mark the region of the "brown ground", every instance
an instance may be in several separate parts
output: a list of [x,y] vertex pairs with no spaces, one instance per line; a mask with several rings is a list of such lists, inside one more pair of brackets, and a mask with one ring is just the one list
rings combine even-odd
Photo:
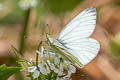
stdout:
[[[120,63],[118,62],[117,62],[109,56],[109,42],[111,38],[115,36],[119,31],[120,33],[120,8],[119,8],[113,4],[115,0],[86,0],[80,5],[72,12],[67,12],[61,22],[61,19],[51,14],[46,14],[46,18],[45,16],[44,21],[47,24],[49,24],[49,29],[51,34],[55,37],[62,28],[66,24],[77,14],[82,10],[88,7],[93,6],[97,8],[97,13],[98,15],[96,29],[92,36],[91,36],[99,41],[101,45],[101,49],[98,55],[93,61],[88,64],[81,70],[77,69],[77,73],[72,76],[74,78],[79,76],[82,78],[79,80],[120,80]],[[14,55],[11,50],[10,47],[11,44],[16,45],[14,46],[18,47],[19,37],[21,29],[21,24],[16,24],[12,25],[0,25],[1,26],[7,26],[5,27],[0,28],[0,64],[6,63],[6,64],[10,65],[12,64],[8,62],[9,58],[13,57]],[[35,18],[34,15],[35,15],[34,10],[31,15],[30,24],[28,34],[29,37],[38,39],[43,40],[45,40],[45,35],[45,31],[39,30],[33,30],[35,29],[31,26],[35,24],[34,23]],[[35,60],[35,49],[39,42],[39,40],[32,40],[28,39],[26,40],[27,44],[27,49],[25,52],[25,53],[24,57],[29,60],[31,57]],[[83,73],[84,75],[84,76],[80,76],[80,74]],[[8,26],[18,26],[16,27],[10,27]],[[109,33],[109,35],[105,34],[108,33]],[[43,33],[44,35],[42,35]],[[42,31],[42,34],[41,33]]]

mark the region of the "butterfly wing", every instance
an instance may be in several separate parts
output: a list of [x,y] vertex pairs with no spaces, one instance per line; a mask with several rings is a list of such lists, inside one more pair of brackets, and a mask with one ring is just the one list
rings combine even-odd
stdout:
[[68,43],[64,46],[67,48],[67,51],[77,58],[83,65],[85,65],[91,61],[94,57],[96,57],[97,54],[99,50],[100,46],[98,42],[94,39],[90,38],[85,38],[87,39],[82,39],[81,41],[77,42]]
[[89,38],[93,32],[95,28],[96,24],[96,8],[90,7],[92,8],[88,8],[83,11],[77,16],[68,24],[65,27],[60,33],[57,37],[56,40],[58,40],[67,50],[68,51],[74,56],[84,65],[91,61],[97,54],[99,50],[100,46],[98,42],[98,41],[95,40],[91,38]]

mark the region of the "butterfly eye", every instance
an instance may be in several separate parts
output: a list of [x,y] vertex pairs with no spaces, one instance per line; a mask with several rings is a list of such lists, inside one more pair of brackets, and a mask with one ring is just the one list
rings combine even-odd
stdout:
[[53,37],[48,34],[47,35],[47,40],[49,43],[49,44],[54,42],[54,38],[51,38]]

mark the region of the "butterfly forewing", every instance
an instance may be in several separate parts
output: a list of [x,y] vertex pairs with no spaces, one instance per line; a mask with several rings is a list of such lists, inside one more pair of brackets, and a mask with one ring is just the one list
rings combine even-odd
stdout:
[[[68,24],[67,24],[57,37],[57,39],[62,41],[63,40],[68,40],[65,38],[71,38],[71,36],[78,35],[79,35],[79,34],[83,36],[77,36],[80,38],[78,39],[88,37],[91,35],[95,28],[96,22],[96,8],[90,7],[92,8],[88,8],[83,11],[79,14]],[[76,32],[77,29],[77,33],[75,35],[74,32]]]

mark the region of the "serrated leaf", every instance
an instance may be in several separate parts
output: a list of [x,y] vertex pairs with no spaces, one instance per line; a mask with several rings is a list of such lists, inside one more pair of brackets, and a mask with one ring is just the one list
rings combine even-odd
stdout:
[[0,68],[0,80],[8,80],[9,77],[14,74],[20,71],[20,67],[8,67],[4,64],[5,65],[1,65]]

